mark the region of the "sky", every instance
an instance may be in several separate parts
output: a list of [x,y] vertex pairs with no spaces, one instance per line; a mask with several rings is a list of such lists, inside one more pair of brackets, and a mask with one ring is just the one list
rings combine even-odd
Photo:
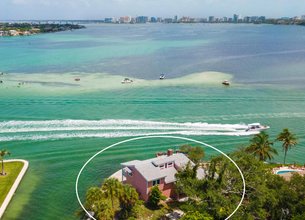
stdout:
[[238,14],[245,16],[263,15],[269,18],[280,17],[289,17],[305,15],[305,0],[0,0],[0,20],[45,19],[101,19],[106,17],[133,16],[138,16],[142,15],[151,16],[172,17],[176,15],[180,17],[184,16],[199,17],[207,17],[213,15],[219,17],[225,16],[232,17],[233,14]]

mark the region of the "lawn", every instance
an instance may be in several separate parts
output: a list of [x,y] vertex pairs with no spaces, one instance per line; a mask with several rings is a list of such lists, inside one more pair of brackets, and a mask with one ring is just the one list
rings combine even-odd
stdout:
[[[0,206],[1,206],[5,198],[15,181],[20,172],[24,165],[24,163],[20,162],[5,162],[4,165],[4,170],[6,173],[6,175],[4,176],[0,175]],[[0,165],[1,167],[1,162]]]
[[170,211],[166,205],[160,205],[159,209],[151,209],[147,207],[144,205],[142,205],[139,211],[138,216],[140,216],[136,219],[143,220],[155,220],[159,219],[167,213]]

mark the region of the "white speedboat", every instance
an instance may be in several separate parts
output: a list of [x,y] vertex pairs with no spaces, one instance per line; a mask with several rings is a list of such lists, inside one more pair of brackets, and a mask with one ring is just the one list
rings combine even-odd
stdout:
[[126,84],[131,83],[134,81],[128,78],[126,78],[120,82],[123,84]]
[[253,124],[248,124],[248,129],[247,127],[246,131],[260,131],[265,130],[270,128],[269,126],[265,126],[260,124],[261,123],[251,123]]
[[165,79],[165,74],[161,74],[159,78],[161,80]]

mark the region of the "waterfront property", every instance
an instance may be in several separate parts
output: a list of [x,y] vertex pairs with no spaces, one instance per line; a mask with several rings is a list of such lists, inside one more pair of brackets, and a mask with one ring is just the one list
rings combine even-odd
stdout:
[[[175,194],[174,185],[176,180],[175,175],[178,171],[184,168],[188,163],[192,166],[194,166],[194,164],[185,154],[176,152],[174,154],[173,150],[169,149],[166,155],[158,156],[154,158],[145,160],[135,160],[127,162],[121,164],[122,166],[122,180],[124,176],[127,179],[123,182],[130,184],[135,187],[140,196],[141,199],[147,201],[149,196],[150,190],[153,186],[157,185],[163,194],[167,197],[175,198]],[[204,178],[204,170],[200,167],[197,172],[197,178]]]

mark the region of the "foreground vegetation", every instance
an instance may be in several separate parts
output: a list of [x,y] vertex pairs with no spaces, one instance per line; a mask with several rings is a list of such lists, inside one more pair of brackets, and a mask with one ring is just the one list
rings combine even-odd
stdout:
[[5,165],[5,169],[6,175],[0,175],[0,205],[2,204],[5,198],[15,181],[17,177],[22,169],[24,164],[21,162],[6,162]]
[[[305,176],[294,174],[289,182],[285,181],[282,177],[272,174],[270,167],[252,155],[242,149],[229,155],[238,165],[242,171],[246,182],[246,191],[245,198],[241,206],[232,218],[233,219],[247,220],[258,219],[289,219],[298,220],[305,219]],[[199,214],[208,219],[224,219],[230,215],[235,209],[241,198],[243,191],[241,176],[234,165],[226,158],[222,156],[213,158],[210,163],[207,179],[199,180],[194,177],[194,170],[189,168],[182,171],[177,174],[177,186],[179,190],[189,197],[189,201],[182,203],[178,203],[178,207],[182,210],[187,213],[182,219],[196,219],[191,217]]]
[[[105,180],[101,187],[92,187],[87,191],[86,196],[85,206],[86,210],[90,211],[95,218],[100,220],[119,219],[158,219],[168,212],[166,206],[159,204],[161,200],[164,200],[165,198],[160,191],[158,187],[153,187],[148,203],[144,205],[144,202],[139,199],[139,196],[135,189],[131,185],[123,184],[115,178],[110,178]],[[86,215],[82,209],[76,214],[82,217]]]
[[[188,164],[183,170],[179,170],[176,176],[175,191],[179,198],[184,197],[189,198],[183,202],[176,201],[169,203],[162,202],[163,199],[158,187],[153,187],[150,193],[149,201],[146,205],[138,199],[138,195],[135,189],[129,185],[124,185],[117,180],[113,179],[107,179],[104,183],[101,188],[95,187],[89,189],[86,198],[86,209],[93,211],[96,218],[102,220],[106,220],[115,218],[120,219],[164,219],[165,214],[175,209],[181,209],[185,214],[180,220],[210,220],[214,219],[221,220],[226,219],[237,207],[243,195],[243,184],[241,176],[238,170],[232,162],[223,156],[214,157],[207,163],[201,163],[205,153],[201,147],[194,147],[187,145],[180,146],[180,151],[186,154],[196,165]],[[265,131],[258,134],[251,138],[248,146],[230,154],[229,155],[236,163],[242,172],[246,183],[245,196],[241,205],[231,219],[244,220],[254,220],[259,219],[276,220],[280,219],[291,220],[300,220],[305,219],[305,177],[296,173],[292,175],[291,179],[288,181],[278,175],[273,174],[272,169],[275,166],[264,162],[267,160],[272,160],[277,151],[273,146],[275,141],[281,141],[284,154],[284,165],[285,163],[288,150],[295,146],[298,142],[296,136],[287,129],[284,129],[273,142]],[[202,179],[197,179],[197,171],[200,166],[204,168],[206,177]]]

